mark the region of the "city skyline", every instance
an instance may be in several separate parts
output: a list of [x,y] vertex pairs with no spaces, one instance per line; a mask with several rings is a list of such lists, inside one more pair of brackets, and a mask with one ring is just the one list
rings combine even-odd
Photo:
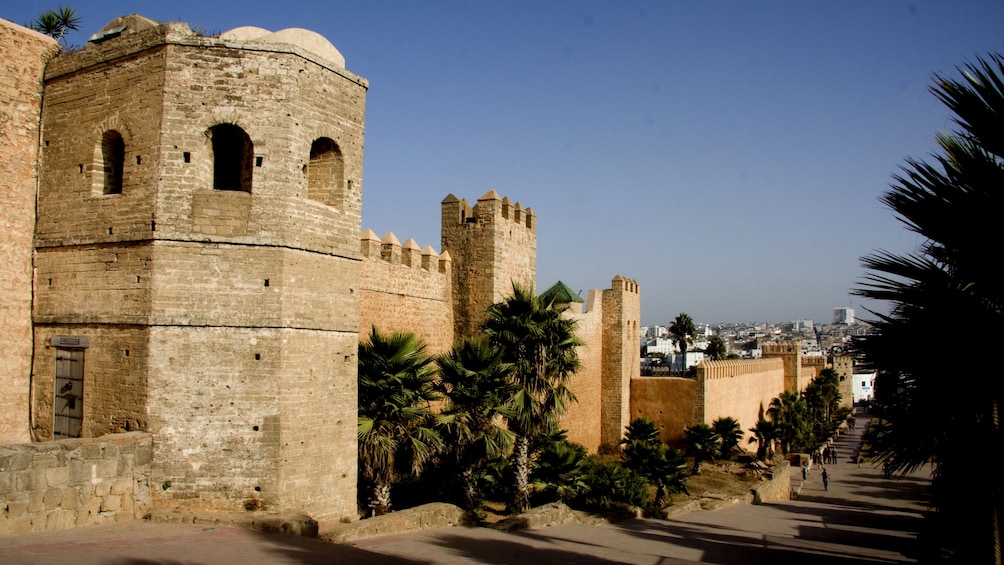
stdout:
[[[333,4],[244,2],[240,11],[213,3],[184,1],[138,6],[128,2],[85,0],[71,3],[84,21],[67,42],[79,45],[115,17],[134,12],[162,21],[182,21],[212,34],[247,24],[273,30],[302,26],[324,35],[346,58],[346,69],[368,80],[362,228],[440,248],[439,203],[449,193],[472,202],[492,189],[533,209],[538,217],[537,281],[540,292],[561,280],[577,291],[608,287],[615,274],[640,282],[644,325],[668,324],[681,311],[704,323],[808,320],[829,324],[834,307],[854,307],[858,319],[882,305],[863,303],[848,293],[865,275],[859,259],[879,248],[905,254],[920,243],[878,201],[907,157],[926,159],[936,150],[935,133],[953,127],[949,114],[928,91],[933,74],[957,75],[956,67],[986,52],[1000,50],[1004,4],[968,1],[948,5],[913,2],[817,4],[790,2],[755,4],[655,2],[450,2],[356,1]],[[0,16],[23,25],[53,4],[24,3],[0,9]]]

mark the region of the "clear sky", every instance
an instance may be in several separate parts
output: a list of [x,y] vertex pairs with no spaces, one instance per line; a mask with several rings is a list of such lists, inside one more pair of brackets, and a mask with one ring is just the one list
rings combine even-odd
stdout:
[[[643,324],[665,324],[684,311],[698,322],[811,320],[829,324],[835,306],[886,310],[883,304],[863,303],[849,292],[865,275],[859,259],[877,249],[908,253],[920,242],[877,200],[907,157],[926,158],[935,151],[934,134],[953,127],[949,114],[928,91],[933,73],[956,75],[957,66],[992,51],[1004,51],[1004,1],[727,1],[625,0],[612,1],[514,0],[193,1],[145,2],[70,0],[83,20],[80,32],[68,38],[77,46],[115,17],[136,12],[159,21],[182,21],[213,34],[248,24],[272,30],[302,26],[326,36],[345,57],[347,69],[369,80],[363,191],[363,227],[440,249],[440,201],[449,193],[472,202],[492,188],[538,214],[538,291],[561,279],[576,291],[607,287],[617,273],[640,282]],[[23,25],[57,2],[1,0],[0,16]]]

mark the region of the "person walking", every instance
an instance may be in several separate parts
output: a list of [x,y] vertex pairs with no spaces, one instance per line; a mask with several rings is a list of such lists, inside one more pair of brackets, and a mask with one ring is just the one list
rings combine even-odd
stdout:
[[803,462],[802,467],[802,478],[804,482],[807,478],[808,468],[808,464]]
[[824,487],[824,491],[828,491],[829,476],[828,472],[824,467],[822,470],[822,479]]

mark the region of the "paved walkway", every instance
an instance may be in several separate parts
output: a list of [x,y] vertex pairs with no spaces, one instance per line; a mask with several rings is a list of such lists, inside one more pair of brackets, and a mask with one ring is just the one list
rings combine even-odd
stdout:
[[[829,489],[824,491],[818,468],[812,470],[795,501],[766,505],[741,505],[715,511],[699,511],[664,520],[637,519],[607,526],[565,525],[508,533],[482,528],[455,527],[367,539],[348,545],[330,544],[314,539],[268,534],[238,528],[138,522],[49,533],[0,537],[0,564],[45,564],[64,561],[77,565],[222,565],[340,563],[481,563],[530,565],[556,563],[604,564],[609,563],[666,564],[707,563],[732,564],[771,564],[803,561],[818,565],[866,562],[891,564],[916,562],[916,533],[920,528],[926,472],[899,479],[884,479],[880,468],[853,461],[867,420],[861,417],[856,428],[836,440],[839,462],[825,466],[831,474]],[[801,483],[801,471],[795,468],[792,477]]]

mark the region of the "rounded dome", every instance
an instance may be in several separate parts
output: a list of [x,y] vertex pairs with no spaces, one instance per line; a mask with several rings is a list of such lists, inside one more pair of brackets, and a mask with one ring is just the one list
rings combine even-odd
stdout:
[[328,61],[334,63],[339,67],[345,68],[345,60],[341,53],[323,36],[315,32],[301,28],[287,28],[257,39],[256,41],[275,43],[282,43],[294,45],[315,54]]
[[241,26],[219,34],[219,38],[227,40],[233,40],[250,41],[258,39],[272,33],[270,30],[254,26]]

